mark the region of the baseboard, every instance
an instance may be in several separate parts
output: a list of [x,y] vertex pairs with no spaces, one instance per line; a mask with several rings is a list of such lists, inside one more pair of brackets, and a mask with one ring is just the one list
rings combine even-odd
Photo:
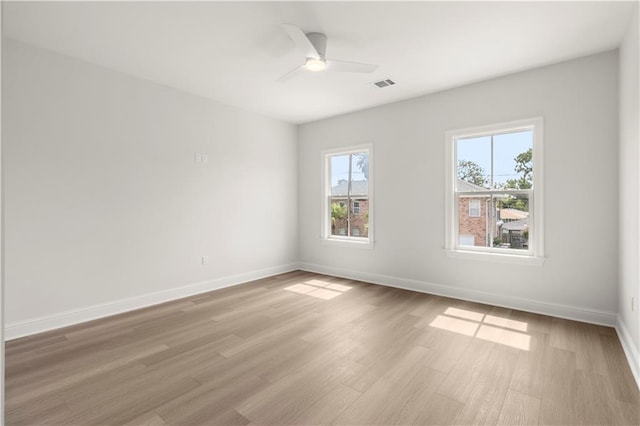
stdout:
[[270,276],[297,270],[299,265],[293,263],[291,264],[281,265],[231,276],[195,283],[171,289],[86,307],[79,309],[67,311],[52,315],[6,324],[4,331],[4,337],[5,341],[56,329],[129,311],[154,305],[194,295],[240,284]]
[[[415,280],[321,265],[310,263],[293,263],[196,283],[176,288],[59,313],[52,315],[6,324],[4,331],[4,337],[6,341],[125,312],[247,282],[266,277],[299,269],[306,271],[330,275],[398,288],[487,304],[601,325],[616,327],[628,357],[630,352],[632,360],[638,358],[638,352],[629,338],[623,339],[625,328],[614,313],[573,306],[554,304],[523,298],[512,297]],[[638,378],[638,366],[636,360],[633,366],[635,378]]]
[[617,323],[615,328],[631,369],[631,370],[639,389],[640,389],[640,351],[633,341],[631,335],[622,318],[618,314]]
[[414,291],[493,305],[508,308],[600,325],[615,327],[616,323],[616,313],[575,306],[555,304],[528,299],[494,294],[473,290],[396,277],[338,268],[303,262],[298,265],[301,270],[335,276]]

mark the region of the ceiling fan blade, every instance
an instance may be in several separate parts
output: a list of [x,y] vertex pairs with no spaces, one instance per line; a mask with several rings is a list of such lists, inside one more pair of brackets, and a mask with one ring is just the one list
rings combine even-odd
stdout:
[[361,63],[341,61],[333,60],[326,60],[327,68],[328,70],[340,72],[370,73],[374,71],[378,68],[378,65],[367,64]]
[[294,42],[297,48],[304,52],[306,57],[312,57],[317,59],[321,58],[320,57],[319,53],[306,35],[300,28],[294,25],[288,24],[283,24],[281,25],[284,30]]
[[299,74],[304,68],[304,66],[297,66],[276,80],[279,82],[283,83],[289,80]]

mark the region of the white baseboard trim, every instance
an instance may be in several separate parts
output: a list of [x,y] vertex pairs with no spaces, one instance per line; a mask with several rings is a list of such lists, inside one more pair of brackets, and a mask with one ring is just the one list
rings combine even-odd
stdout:
[[6,324],[4,330],[4,337],[6,341],[47,331],[101,318],[190,296],[244,283],[266,277],[297,270],[299,265],[294,263],[281,265],[221,278],[199,282],[180,287],[90,306],[78,309],[62,312],[52,315]]
[[335,276],[414,291],[482,303],[567,319],[600,325],[615,327],[616,323],[616,313],[575,306],[549,303],[530,299],[499,295],[475,290],[465,289],[415,280],[351,270],[303,262],[298,265],[301,270]]
[[616,331],[631,369],[631,370],[639,389],[640,389],[640,351],[633,342],[631,335],[622,318],[618,314],[617,318]]

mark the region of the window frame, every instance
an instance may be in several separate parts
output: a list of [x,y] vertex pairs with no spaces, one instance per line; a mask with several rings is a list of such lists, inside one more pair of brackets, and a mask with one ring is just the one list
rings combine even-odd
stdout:
[[[494,261],[510,263],[541,265],[544,261],[544,238],[543,205],[544,175],[543,137],[544,133],[542,116],[520,120],[449,131],[445,132],[445,251],[448,256],[466,259]],[[473,247],[460,245],[458,239],[458,231],[459,221],[457,204],[459,195],[464,192],[456,192],[457,162],[456,141],[461,139],[511,133],[526,130],[531,130],[533,134],[533,186],[531,190],[509,190],[509,194],[521,192],[529,194],[529,216],[530,220],[528,224],[530,231],[529,245],[528,250],[491,247]],[[489,194],[495,191],[487,190]],[[480,195],[484,192],[476,192]]]
[[[350,247],[369,248],[373,248],[374,242],[374,208],[373,195],[374,161],[373,146],[370,144],[361,144],[363,145],[351,146],[321,151],[321,158],[322,170],[321,177],[322,181],[321,192],[322,201],[321,206],[321,219],[322,223],[321,228],[321,237],[322,241],[332,245]],[[347,155],[365,152],[368,154],[368,195],[368,237],[362,237],[331,235],[331,229],[330,199],[331,197],[331,157],[342,155]],[[348,209],[352,209],[352,205],[349,205]]]

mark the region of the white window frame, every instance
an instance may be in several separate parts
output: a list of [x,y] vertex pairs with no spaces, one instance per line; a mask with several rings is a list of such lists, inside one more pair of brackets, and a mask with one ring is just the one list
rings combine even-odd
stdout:
[[[321,194],[323,200],[321,204],[322,211],[321,216],[322,223],[321,228],[321,237],[322,241],[332,245],[373,249],[374,239],[374,203],[373,199],[374,165],[374,157],[373,146],[370,144],[362,144],[364,145],[352,146],[322,151],[321,156],[322,171],[321,176],[322,181]],[[331,229],[330,201],[331,189],[331,165],[330,158],[339,155],[346,155],[364,152],[368,152],[368,216],[368,237],[341,236],[331,235]]]
[[[353,201],[353,208],[352,210],[353,214],[360,214],[361,209],[360,202],[361,201]],[[357,211],[356,213],[356,209],[357,207]]]
[[[544,258],[543,189],[544,158],[543,153],[543,121],[542,117],[526,119],[445,132],[445,169],[446,173],[445,186],[445,252],[450,257],[477,260],[534,265],[542,265]],[[529,200],[529,227],[530,231],[529,246],[527,250],[491,247],[480,247],[460,246],[458,239],[458,211],[455,187],[457,175],[456,140],[461,139],[509,133],[531,129],[533,133],[533,186]]]
[[[478,199],[473,198],[469,198],[469,207],[468,216],[471,217],[481,217],[482,215],[482,204],[480,200]],[[478,206],[477,209],[478,214],[472,214],[472,210],[477,210],[475,208],[472,209],[472,205],[471,207],[472,202],[477,202]]]

